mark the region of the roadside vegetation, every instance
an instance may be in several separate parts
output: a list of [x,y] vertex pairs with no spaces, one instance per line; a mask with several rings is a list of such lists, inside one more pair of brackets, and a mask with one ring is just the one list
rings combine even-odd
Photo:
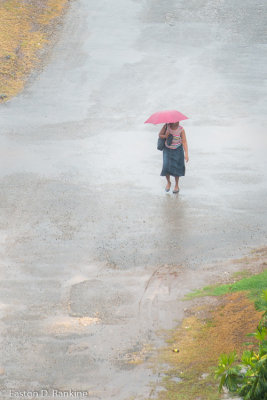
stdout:
[[248,277],[242,279],[230,284],[220,285],[207,286],[200,290],[191,293],[186,296],[186,299],[190,299],[198,297],[209,296],[218,296],[223,295],[228,293],[232,293],[244,291],[247,291],[249,296],[253,300],[260,300],[261,291],[267,288],[267,269],[260,274]]
[[247,344],[248,349],[243,352],[240,363],[237,363],[237,356],[236,351],[232,352],[229,354],[221,354],[218,367],[215,372],[215,376],[220,379],[219,391],[221,391],[224,386],[232,393],[240,396],[245,400],[267,400],[267,290],[263,290],[261,297],[255,301],[255,308],[264,312],[255,332],[254,332],[247,336],[255,338],[259,344],[255,350],[252,342],[248,342]]
[[31,71],[41,63],[47,45],[52,39],[52,35],[59,21],[59,18],[63,13],[69,0],[0,0],[0,23],[1,27],[0,32],[0,102],[5,102],[20,92],[23,88]]
[[[267,330],[264,326],[266,320],[267,300],[267,275],[266,264],[262,263],[263,269],[261,273],[253,273],[245,270],[233,275],[231,283],[206,287],[187,296],[191,304],[186,316],[181,325],[170,331],[161,332],[166,342],[166,347],[160,349],[150,366],[156,371],[161,371],[158,383],[151,385],[151,398],[159,400],[210,400],[229,399],[236,395],[245,399],[258,400],[265,400],[266,397],[260,397],[266,388],[267,368],[266,353],[267,347],[266,336]],[[253,389],[256,394],[258,389],[258,397],[253,397]]]

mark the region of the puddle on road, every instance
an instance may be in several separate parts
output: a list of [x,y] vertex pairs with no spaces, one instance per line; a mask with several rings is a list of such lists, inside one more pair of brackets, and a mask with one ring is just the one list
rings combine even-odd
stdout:
[[54,335],[79,334],[85,332],[87,327],[97,324],[101,323],[101,320],[99,318],[79,317],[78,318],[72,317],[53,317],[55,318],[50,318],[44,322],[44,332],[50,335]]

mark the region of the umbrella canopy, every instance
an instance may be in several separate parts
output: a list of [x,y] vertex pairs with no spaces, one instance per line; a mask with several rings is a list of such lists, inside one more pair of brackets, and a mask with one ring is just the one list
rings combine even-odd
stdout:
[[157,124],[164,123],[174,123],[178,121],[181,121],[189,118],[187,117],[180,112],[176,110],[167,110],[165,111],[160,111],[153,114],[144,122],[147,123]]

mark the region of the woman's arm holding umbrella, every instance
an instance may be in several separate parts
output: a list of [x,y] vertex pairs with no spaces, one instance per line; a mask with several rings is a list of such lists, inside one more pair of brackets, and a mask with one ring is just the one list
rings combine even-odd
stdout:
[[164,139],[164,138],[166,139],[169,135],[169,131],[167,129],[167,124],[164,124],[160,132],[159,133],[159,137]]
[[181,133],[183,147],[184,149],[186,163],[187,162],[189,161],[188,152],[188,148],[186,136],[184,129],[183,129]]

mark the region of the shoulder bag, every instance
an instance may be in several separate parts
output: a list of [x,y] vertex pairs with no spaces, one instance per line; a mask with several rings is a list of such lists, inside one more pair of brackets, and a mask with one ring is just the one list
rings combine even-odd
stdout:
[[[159,136],[157,144],[157,149],[161,151],[162,151],[165,146],[165,140],[164,138],[160,138]],[[167,123],[166,126],[164,134],[166,134],[167,128]]]

